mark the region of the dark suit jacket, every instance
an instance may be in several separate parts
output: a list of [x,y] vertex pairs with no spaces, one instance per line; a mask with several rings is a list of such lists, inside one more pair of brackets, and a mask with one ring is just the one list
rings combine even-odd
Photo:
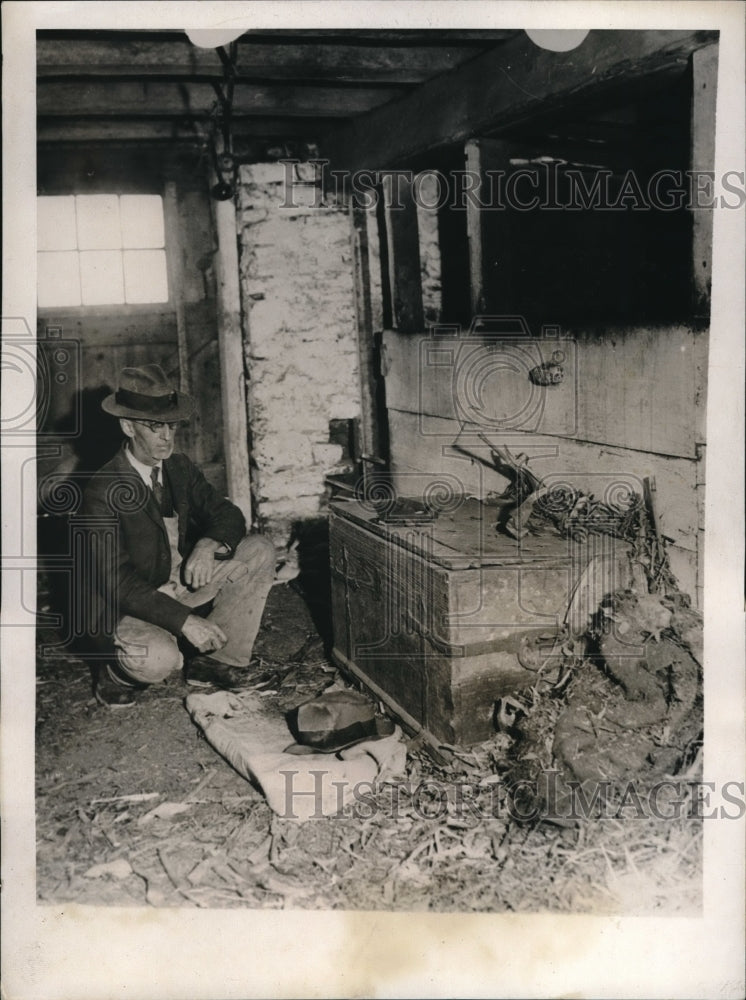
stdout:
[[[87,597],[87,631],[93,637],[110,635],[120,617],[129,615],[159,626],[178,636],[191,609],[156,589],[170,579],[171,555],[167,531],[151,490],[146,486],[121,450],[93,476],[84,494],[82,513],[88,520],[87,526],[94,542],[87,561],[78,576],[79,592]],[[163,462],[164,485],[170,490],[179,530],[179,551],[186,560],[198,538],[209,537],[227,545],[232,553],[246,532],[246,524],[241,511],[209,485],[200,470],[183,454],[175,454]]]

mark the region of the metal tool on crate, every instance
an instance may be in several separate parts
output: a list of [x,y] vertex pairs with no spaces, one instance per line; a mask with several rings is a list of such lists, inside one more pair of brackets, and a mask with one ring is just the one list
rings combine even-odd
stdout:
[[495,470],[512,481],[497,501],[500,506],[511,509],[506,520],[501,525],[507,533],[518,541],[528,533],[527,524],[537,501],[548,492],[541,479],[528,469],[528,457],[523,452],[514,457],[507,447],[494,444],[481,432],[478,437],[489,446]]
[[496,498],[497,505],[502,508],[501,516],[496,526],[518,541],[528,533],[527,523],[533,510],[535,503],[550,491],[528,467],[528,456],[522,453],[515,457],[506,446],[493,444],[484,433],[478,432],[477,436],[490,448],[491,461],[476,453],[472,452],[456,441],[452,446],[456,450],[493,469],[511,481],[503,493]]

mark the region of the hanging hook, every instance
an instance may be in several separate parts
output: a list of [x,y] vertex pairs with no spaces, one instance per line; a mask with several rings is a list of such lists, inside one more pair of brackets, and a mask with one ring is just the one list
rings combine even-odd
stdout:
[[[217,94],[219,108],[218,119],[222,141],[222,151],[218,153],[215,141],[211,142],[214,166],[218,181],[210,193],[218,200],[228,200],[234,193],[233,174],[235,170],[235,159],[233,153],[232,132],[231,130],[238,47],[238,41],[232,41],[227,52],[224,46],[217,46],[217,52],[223,66],[223,83],[213,82],[213,88]],[[231,180],[226,180],[226,174],[230,174]]]

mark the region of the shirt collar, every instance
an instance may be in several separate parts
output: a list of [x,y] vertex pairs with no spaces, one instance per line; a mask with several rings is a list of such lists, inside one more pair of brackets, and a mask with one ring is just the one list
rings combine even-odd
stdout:
[[[152,487],[152,470],[153,466],[146,465],[138,460],[133,454],[128,445],[125,445],[124,452],[129,462],[138,473],[148,487]],[[158,470],[158,479],[159,483],[163,484],[162,465],[162,461],[159,461],[155,466]]]

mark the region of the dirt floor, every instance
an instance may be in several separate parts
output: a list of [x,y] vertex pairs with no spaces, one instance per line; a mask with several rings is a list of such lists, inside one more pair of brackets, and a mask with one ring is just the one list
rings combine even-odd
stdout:
[[[37,892],[39,901],[121,906],[502,911],[698,914],[701,904],[701,824],[673,801],[665,819],[648,816],[624,802],[599,819],[520,822],[510,810],[500,780],[510,755],[512,738],[503,732],[477,747],[443,749],[444,761],[436,764],[416,739],[408,739],[406,782],[381,786],[368,808],[348,810],[339,816],[299,823],[274,817],[261,794],[214,751],[183,707],[187,690],[180,676],[142,692],[136,709],[111,711],[92,699],[89,666],[76,658],[39,658],[37,674]],[[339,677],[328,657],[329,623],[317,587],[302,580],[272,588],[255,650],[261,660],[251,684],[280,713],[311,697]],[[449,792],[465,787],[469,805]],[[40,641],[54,641],[53,633],[40,633]]]

